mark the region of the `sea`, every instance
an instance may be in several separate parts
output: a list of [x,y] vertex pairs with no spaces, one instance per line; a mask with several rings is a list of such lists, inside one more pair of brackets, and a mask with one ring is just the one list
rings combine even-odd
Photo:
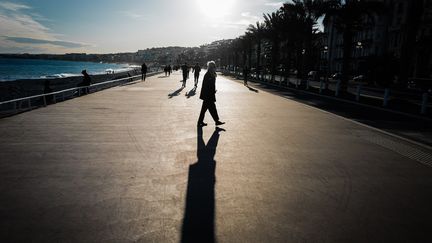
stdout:
[[139,67],[135,65],[121,64],[86,62],[65,61],[59,60],[29,59],[0,58],[0,81],[10,81],[24,79],[34,79],[57,78],[64,78],[74,76],[81,76],[81,71],[85,69],[91,75],[97,74],[114,73],[131,70]]

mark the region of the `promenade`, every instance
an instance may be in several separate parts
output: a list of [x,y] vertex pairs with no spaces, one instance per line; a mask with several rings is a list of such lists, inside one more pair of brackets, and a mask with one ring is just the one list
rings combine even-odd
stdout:
[[221,118],[226,124],[217,131],[209,113],[205,115],[208,126],[198,129],[196,125],[201,105],[199,97],[202,76],[197,91],[193,90],[193,73],[185,89],[181,89],[181,72],[175,72],[169,77],[155,75],[142,82],[112,88],[0,120],[0,242],[273,242],[432,242],[432,151],[428,148],[301,103],[258,89],[246,87],[219,74],[216,85],[217,107]]

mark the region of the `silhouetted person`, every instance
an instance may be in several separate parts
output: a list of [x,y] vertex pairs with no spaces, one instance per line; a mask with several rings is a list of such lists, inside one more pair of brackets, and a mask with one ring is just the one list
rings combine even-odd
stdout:
[[204,117],[207,110],[209,111],[214,120],[216,125],[221,125],[226,123],[224,122],[220,122],[219,118],[215,103],[216,101],[215,95],[216,91],[215,87],[216,77],[216,66],[214,61],[210,61],[208,64],[208,68],[207,72],[204,77],[201,90],[200,97],[203,101],[201,110],[197,125],[200,126],[205,126],[208,124],[204,123]]
[[141,67],[142,76],[142,80],[145,81],[147,70],[147,66],[144,62]]
[[[53,91],[50,86],[50,81],[48,80],[47,79],[44,83],[44,94],[46,94],[53,92]],[[50,95],[46,95],[45,98],[45,99],[47,103],[52,103],[53,99],[53,95],[52,94]]]
[[185,64],[181,66],[183,78],[183,83],[182,87],[186,87],[186,81],[188,77],[188,71],[189,73],[188,68],[189,70],[187,63],[185,63]]
[[165,76],[168,76],[168,66],[165,66],[164,68]]
[[249,69],[248,66],[244,66],[243,71],[244,81],[244,85],[246,86],[248,85],[247,81],[248,82]]
[[188,66],[187,69],[187,79],[189,79],[190,69],[191,71],[191,66]]
[[189,166],[188,182],[187,187],[185,212],[183,221],[181,242],[184,243],[211,243],[215,242],[215,185],[216,179],[215,174],[216,162],[214,158],[216,153],[218,142],[220,136],[219,132],[224,131],[222,128],[216,128],[206,145],[204,142],[203,137],[202,127],[197,127],[197,153],[198,161],[195,163]]
[[194,73],[194,77],[195,87],[197,87],[198,82],[201,69],[201,68],[198,64],[197,62],[196,64],[193,68],[192,72]]
[[83,81],[79,84],[79,86],[84,87],[86,87],[82,89],[84,94],[88,94],[89,92],[89,87],[91,84],[91,79],[89,75],[86,70],[82,70],[83,77]]
[[168,65],[168,73],[169,77],[172,71],[172,69],[171,65]]

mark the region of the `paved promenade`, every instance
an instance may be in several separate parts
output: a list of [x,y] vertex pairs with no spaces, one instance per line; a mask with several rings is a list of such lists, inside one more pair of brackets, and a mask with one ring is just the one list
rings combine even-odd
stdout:
[[198,98],[201,85],[195,93],[190,78],[185,89],[181,90],[181,74],[176,72],[168,78],[155,76],[144,82],[113,88],[0,120],[0,242],[269,242],[432,242],[432,151],[427,147],[414,144],[295,101],[245,86],[220,75],[217,79],[217,107],[225,130],[216,130],[208,112],[205,120],[209,125],[201,130],[195,127],[202,102]]

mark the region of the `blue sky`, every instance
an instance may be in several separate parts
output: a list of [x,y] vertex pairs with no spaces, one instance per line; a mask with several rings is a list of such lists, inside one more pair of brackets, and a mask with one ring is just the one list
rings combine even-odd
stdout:
[[146,48],[168,46],[198,46],[219,39],[235,38],[244,33],[248,25],[262,19],[262,14],[274,11],[282,5],[282,1],[272,0],[178,0],[71,0],[67,1],[59,0],[32,0],[6,1],[0,0],[0,53],[63,53],[76,52],[99,53],[132,52]]

